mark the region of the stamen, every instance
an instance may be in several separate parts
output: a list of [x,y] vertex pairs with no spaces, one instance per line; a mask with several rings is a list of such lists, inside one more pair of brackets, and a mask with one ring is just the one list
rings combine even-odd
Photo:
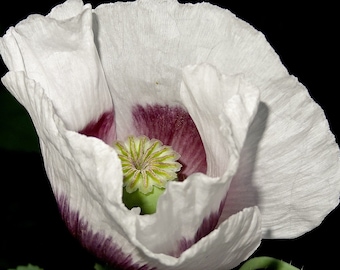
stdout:
[[167,182],[177,180],[177,172],[181,169],[182,165],[176,161],[180,158],[180,155],[169,146],[163,145],[162,142],[156,139],[150,139],[145,136],[137,137],[130,136],[125,142],[116,142],[115,147],[122,164],[122,168],[124,176],[123,183],[123,201],[128,208],[140,207],[142,214],[150,214],[156,211],[157,202],[159,197],[165,190]]

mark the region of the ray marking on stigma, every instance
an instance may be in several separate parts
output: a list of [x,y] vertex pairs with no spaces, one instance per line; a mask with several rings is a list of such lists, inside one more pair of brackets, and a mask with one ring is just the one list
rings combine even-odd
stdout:
[[177,174],[183,166],[177,161],[181,156],[169,146],[163,144],[160,140],[154,139],[150,139],[145,136],[134,137],[130,136],[123,142],[119,141],[115,143],[114,147],[116,150],[121,161],[123,176],[123,201],[128,208],[140,207],[142,214],[151,214],[155,212],[159,196],[164,192],[168,181],[177,181]]

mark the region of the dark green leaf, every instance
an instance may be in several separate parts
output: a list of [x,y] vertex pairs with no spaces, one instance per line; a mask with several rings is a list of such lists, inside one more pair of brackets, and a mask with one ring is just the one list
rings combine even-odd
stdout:
[[29,264],[26,266],[19,266],[15,269],[8,269],[11,270],[43,270],[43,269],[33,265]]
[[299,269],[283,261],[270,257],[262,256],[264,257],[255,257],[251,259],[250,259],[243,264],[239,270],[258,270],[262,269],[273,270],[299,270]]
[[96,263],[94,267],[95,270],[113,270],[113,269],[107,266],[104,266],[100,264]]

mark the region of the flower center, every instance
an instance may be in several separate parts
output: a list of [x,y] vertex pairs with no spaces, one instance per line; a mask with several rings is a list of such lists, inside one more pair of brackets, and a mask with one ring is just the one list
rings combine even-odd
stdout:
[[123,201],[128,208],[141,207],[141,214],[153,214],[156,210],[157,202],[159,197],[165,190],[166,185],[168,181],[177,180],[177,172],[183,167],[177,161],[181,156],[169,146],[163,145],[161,141],[154,139],[150,139],[145,136],[137,137],[130,136],[125,142],[116,142],[114,146],[121,161],[124,178],[123,181]]

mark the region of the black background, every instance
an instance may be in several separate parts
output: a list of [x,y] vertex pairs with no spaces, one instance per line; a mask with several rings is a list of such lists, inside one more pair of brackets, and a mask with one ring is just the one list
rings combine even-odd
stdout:
[[[11,151],[0,148],[1,179],[0,184],[0,270],[22,264],[32,263],[46,269],[92,269],[96,259],[81,248],[77,241],[71,237],[60,218],[48,180],[45,175],[41,157],[38,153]],[[226,1],[222,2],[211,2],[230,10],[262,32],[279,55],[286,68],[306,86],[317,103],[324,109],[332,130],[336,137],[340,136],[339,111],[337,102],[339,62],[338,51],[338,22],[335,3],[313,1],[303,5],[297,1],[273,1],[269,4],[264,1]],[[340,269],[339,257],[340,223],[340,210],[336,209],[325,220],[321,226],[295,240],[264,240],[256,255],[272,256],[290,262],[296,266],[307,270],[314,269]],[[12,26],[32,13],[47,14],[51,8],[63,1],[44,0],[20,1],[2,3],[0,10],[0,37],[4,34],[8,27]],[[0,62],[0,76],[4,75],[7,69]],[[91,1],[94,8],[101,2]]]

